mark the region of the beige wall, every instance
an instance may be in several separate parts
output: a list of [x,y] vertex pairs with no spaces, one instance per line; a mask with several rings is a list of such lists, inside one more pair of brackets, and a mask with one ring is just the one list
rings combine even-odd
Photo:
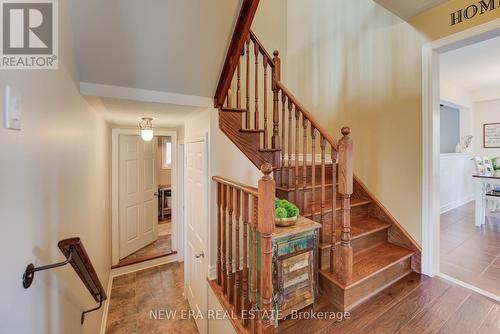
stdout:
[[23,131],[13,131],[0,128],[0,219],[3,228],[0,238],[0,248],[2,271],[0,282],[2,301],[0,305],[1,332],[17,334],[44,333],[48,334],[87,333],[98,334],[102,311],[88,314],[83,327],[80,323],[81,311],[97,306],[71,266],[36,273],[32,286],[26,291],[21,284],[21,278],[26,266],[31,262],[38,266],[62,261],[63,257],[57,246],[58,240],[77,236],[81,238],[103,285],[107,288],[111,259],[110,253],[109,166],[108,128],[102,117],[89,106],[79,93],[77,72],[72,51],[72,39],[66,0],[59,1],[59,36],[60,59],[59,70],[19,70],[0,71],[0,106],[4,103],[3,89],[7,83],[20,90],[23,113]]
[[299,0],[287,0],[287,84],[309,110],[339,138],[341,126],[347,125],[351,127],[354,141],[354,160],[355,172],[361,179],[417,241],[421,242],[421,225],[422,139],[421,135],[422,85],[422,45],[430,39],[436,39],[498,17],[500,9],[453,27],[449,27],[449,13],[465,7],[470,1],[452,1],[412,19],[409,23],[405,22],[370,0],[344,1],[315,0],[306,2]]
[[473,148],[473,152],[475,155],[486,156],[491,158],[500,157],[500,148],[483,148],[484,124],[495,123],[500,123],[500,99],[495,100],[476,102],[473,105],[473,129],[474,133]]
[[[286,52],[287,17],[286,12],[287,0],[260,0],[259,5],[252,26],[252,30],[257,36],[268,52],[272,55],[274,50],[278,50],[282,61],[282,67],[285,68],[286,64]],[[283,76],[287,75],[283,72]]]
[[297,23],[288,25],[287,58],[288,86],[310,111],[339,139],[341,127],[347,125],[351,127],[354,144],[354,165],[356,174],[408,230],[415,239],[420,240],[421,201],[420,196],[421,173],[420,169],[421,157],[420,112],[421,108],[420,81],[420,69],[422,37],[405,22],[370,0],[345,1],[312,1],[288,0],[288,21]]

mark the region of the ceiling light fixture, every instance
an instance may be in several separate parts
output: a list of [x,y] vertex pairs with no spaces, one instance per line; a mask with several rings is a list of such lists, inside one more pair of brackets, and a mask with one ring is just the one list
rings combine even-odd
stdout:
[[141,138],[145,141],[150,141],[153,139],[154,135],[153,127],[152,122],[153,118],[143,117],[140,123],[139,122],[139,127],[141,131]]

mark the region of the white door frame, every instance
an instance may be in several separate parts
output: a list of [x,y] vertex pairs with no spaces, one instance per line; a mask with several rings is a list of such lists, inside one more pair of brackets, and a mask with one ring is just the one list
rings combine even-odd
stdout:
[[177,217],[179,222],[182,222],[177,225],[177,252],[179,261],[184,261],[185,230],[184,225],[184,221],[185,213],[184,215],[185,192],[185,146],[184,139],[180,139],[178,143],[177,148],[177,157],[178,157],[176,165],[177,166],[178,192],[180,200],[178,204],[178,215]]
[[[206,150],[204,159],[205,163],[206,201],[207,205],[206,209],[207,223],[205,229],[206,240],[204,244],[205,248],[203,252],[205,256],[207,266],[203,267],[205,279],[203,281],[206,283],[204,292],[206,295],[206,299],[208,303],[208,284],[206,280],[208,275],[211,258],[208,256],[211,245],[209,225],[211,221],[210,216],[210,208],[211,204],[209,193],[210,195],[210,183],[209,176],[210,172],[209,149],[208,145],[209,143],[208,131],[203,137],[191,138],[186,138],[183,140],[184,150],[184,160],[183,164],[184,168],[184,179],[182,180],[183,184],[184,194],[183,203],[185,203],[186,195],[186,172],[185,174],[186,169],[187,157],[185,149],[188,143],[204,142]],[[187,245],[187,228],[185,228],[185,224],[183,221],[183,245]],[[187,273],[187,252],[183,252],[184,256],[183,258],[184,262],[184,272]],[[186,285],[186,275],[184,275],[184,288]],[[206,316],[204,320],[208,323],[208,319]],[[182,217],[186,217],[186,213],[184,212]],[[185,210],[184,205],[182,210]],[[208,325],[206,327],[208,330]]]
[[422,272],[427,275],[432,276],[440,274],[439,260],[440,256],[440,230],[438,222],[440,221],[440,174],[440,107],[439,54],[489,39],[500,36],[500,18],[429,43],[424,44],[422,57],[423,83],[422,92],[423,98],[422,127],[423,153],[422,216]]
[[[119,171],[119,135],[135,135],[140,136],[140,129],[112,128],[111,148],[112,162],[112,187],[111,200],[112,222],[111,236],[112,244],[112,265],[118,264],[119,260],[119,215],[118,211],[119,207],[118,203],[119,197],[119,183],[118,179]],[[154,136],[168,136],[172,138],[172,157],[173,161],[172,168],[172,194],[172,207],[174,208],[172,216],[172,251],[178,251],[178,226],[182,224],[179,220],[179,211],[182,207],[182,199],[179,200],[175,194],[178,187],[177,170],[177,131],[154,130]]]

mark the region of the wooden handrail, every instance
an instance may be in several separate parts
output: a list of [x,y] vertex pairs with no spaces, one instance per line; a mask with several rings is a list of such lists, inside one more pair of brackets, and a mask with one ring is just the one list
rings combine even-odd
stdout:
[[58,246],[61,251],[67,260],[59,263],[37,267],[32,264],[28,265],[23,276],[23,285],[25,289],[29,288],[33,282],[34,274],[37,272],[56,268],[64,266],[67,264],[71,265],[94,299],[99,305],[92,309],[83,311],[81,315],[81,324],[83,324],[86,314],[97,310],[101,308],[103,302],[107,299],[107,295],[101,283],[89,257],[79,237],[75,237],[59,241]]
[[214,104],[216,108],[222,107],[227,94],[235,71],[239,61],[241,53],[250,31],[251,24],[255,15],[260,0],[244,0],[240,11],[227,53],[214,98]]
[[336,147],[337,145],[337,141],[333,137],[328,131],[328,130],[321,125],[315,118],[298,100],[284,85],[281,81],[274,81],[275,85],[286,95],[288,99],[290,99],[303,116],[309,121],[314,128],[318,130],[321,135],[332,145]]
[[224,184],[233,188],[237,189],[254,196],[258,196],[258,189],[254,187],[249,186],[223,177],[217,176],[213,176],[212,179],[217,182],[221,184]]
[[254,33],[250,29],[250,39],[256,44],[257,44],[262,55],[267,59],[268,65],[272,68],[274,68],[274,64],[273,59],[264,47],[263,45]]

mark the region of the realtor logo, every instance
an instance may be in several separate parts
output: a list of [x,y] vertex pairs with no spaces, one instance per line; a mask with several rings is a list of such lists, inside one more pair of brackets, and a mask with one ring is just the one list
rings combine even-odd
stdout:
[[31,0],[31,2],[15,0],[0,0],[1,8],[0,14],[1,20],[1,69],[57,69],[58,65],[58,55],[57,0]]

